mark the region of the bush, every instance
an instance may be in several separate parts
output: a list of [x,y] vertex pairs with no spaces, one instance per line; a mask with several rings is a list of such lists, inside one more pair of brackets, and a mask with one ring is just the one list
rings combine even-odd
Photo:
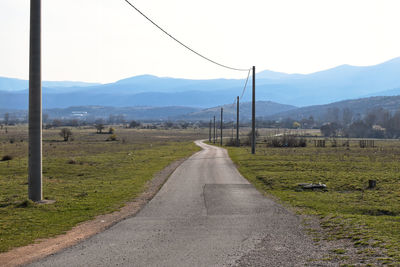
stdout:
[[251,146],[251,137],[247,137],[240,139],[240,145],[243,146]]
[[236,143],[236,139],[235,138],[231,138],[224,144],[227,146],[236,146],[237,144]]
[[25,200],[17,204],[16,205],[17,208],[25,208],[34,207],[35,205],[35,204],[32,200],[28,199]]
[[[246,137],[245,137],[241,139],[240,140],[240,145],[243,146],[251,146],[252,142],[252,131],[249,131]],[[260,135],[258,131],[258,130],[255,131],[256,141],[257,139]]]
[[284,136],[274,137],[270,138],[266,140],[267,146],[272,147],[306,147],[307,145],[307,140],[304,138],[299,138],[295,136],[291,135],[282,135]]
[[6,155],[2,157],[1,161],[9,161],[13,159],[14,158],[10,155]]
[[117,137],[116,134],[113,134],[109,136],[106,140],[107,141],[117,141]]
[[[260,135],[257,129],[256,128],[255,132],[256,140]],[[249,131],[250,132],[246,135],[251,139],[252,137],[252,131]]]
[[134,120],[130,122],[129,127],[130,128],[135,128],[140,126],[141,125],[140,122],[134,121]]
[[66,162],[69,164],[77,164],[77,161],[75,159],[71,159]]

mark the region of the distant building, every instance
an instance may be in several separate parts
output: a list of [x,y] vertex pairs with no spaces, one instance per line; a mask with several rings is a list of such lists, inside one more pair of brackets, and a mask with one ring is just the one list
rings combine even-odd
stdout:
[[75,117],[83,117],[87,116],[88,113],[85,111],[72,111],[72,116]]

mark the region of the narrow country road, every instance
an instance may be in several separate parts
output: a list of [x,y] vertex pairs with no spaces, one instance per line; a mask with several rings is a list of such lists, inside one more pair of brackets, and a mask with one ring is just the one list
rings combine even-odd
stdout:
[[228,265],[253,266],[302,266],[319,251],[303,231],[300,219],[260,193],[240,175],[224,149],[207,145],[197,140],[196,144],[204,149],[195,154],[178,167],[156,196],[135,216],[125,220],[105,231],[75,246],[30,265],[32,266],[224,266]]

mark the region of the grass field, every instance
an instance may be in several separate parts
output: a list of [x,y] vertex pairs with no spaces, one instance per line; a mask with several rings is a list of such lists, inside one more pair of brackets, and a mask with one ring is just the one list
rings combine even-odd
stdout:
[[[284,203],[296,208],[297,212],[319,216],[324,234],[320,236],[316,232],[314,237],[317,242],[321,239],[350,239],[358,250],[362,259],[367,263],[369,259],[374,258],[374,263],[400,265],[400,142],[396,139],[386,141],[375,141],[375,148],[360,148],[357,141],[351,142],[350,147],[326,147],[316,148],[311,141],[305,148],[272,148],[262,145],[258,145],[256,155],[251,155],[248,147],[228,147],[229,155],[237,165],[241,173],[261,190],[278,198]],[[320,183],[327,184],[327,191],[311,191],[303,190],[298,187],[298,183]],[[367,189],[369,179],[377,180],[377,187],[373,189]],[[340,254],[346,254],[346,248],[340,250]]]
[[72,128],[74,141],[64,142],[59,135],[60,129],[44,130],[43,139],[43,173],[44,177],[43,184],[44,198],[57,201],[53,204],[39,205],[27,201],[27,127],[18,126],[0,130],[0,161],[4,155],[12,156],[12,160],[0,162],[0,253],[15,247],[33,243],[36,239],[48,237],[63,233],[79,223],[93,218],[97,215],[107,213],[118,209],[126,202],[138,196],[145,188],[145,184],[159,171],[175,160],[189,156],[200,149],[191,141],[204,137],[203,131],[191,129],[185,130],[136,130],[116,128],[117,141],[105,141],[110,134],[97,134],[94,128]]

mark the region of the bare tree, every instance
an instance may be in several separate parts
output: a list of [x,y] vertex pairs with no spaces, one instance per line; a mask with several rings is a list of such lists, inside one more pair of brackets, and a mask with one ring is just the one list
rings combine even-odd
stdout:
[[47,123],[48,121],[49,115],[45,113],[45,114],[42,115],[42,117],[43,123]]
[[141,124],[141,123],[134,120],[130,122],[129,127],[130,128],[135,128],[140,126]]
[[342,117],[343,125],[345,126],[349,125],[352,121],[353,117],[353,113],[350,109],[346,107],[346,108],[343,109],[343,113]]
[[105,130],[104,121],[103,119],[97,119],[95,122],[95,128],[97,129],[97,133],[100,133],[101,134],[103,130],[104,128]]
[[334,122],[338,123],[339,121],[339,108],[335,107],[331,108],[330,108],[327,110],[326,117],[327,122]]
[[123,114],[120,114],[116,116],[115,119],[115,123],[124,123],[126,122],[125,117]]
[[5,113],[4,115],[4,119],[5,125],[8,125],[9,121],[9,113]]
[[110,125],[114,125],[115,121],[116,121],[116,117],[114,115],[110,114],[109,116],[108,123]]
[[62,128],[59,134],[59,135],[64,138],[64,141],[68,141],[72,135],[72,131],[71,130],[67,128]]
[[100,133],[100,135],[105,128],[104,124],[96,124],[95,126],[98,134],[99,133]]
[[320,130],[322,134],[326,137],[333,137],[337,136],[339,130],[341,126],[338,124],[334,122],[330,123],[327,123],[321,126]]
[[60,127],[62,125],[62,121],[58,119],[53,120],[53,124],[52,122],[53,126],[54,127]]
[[366,116],[364,120],[367,125],[371,127],[371,126],[375,124],[377,120],[377,118],[376,114],[372,111],[370,112],[366,115]]

